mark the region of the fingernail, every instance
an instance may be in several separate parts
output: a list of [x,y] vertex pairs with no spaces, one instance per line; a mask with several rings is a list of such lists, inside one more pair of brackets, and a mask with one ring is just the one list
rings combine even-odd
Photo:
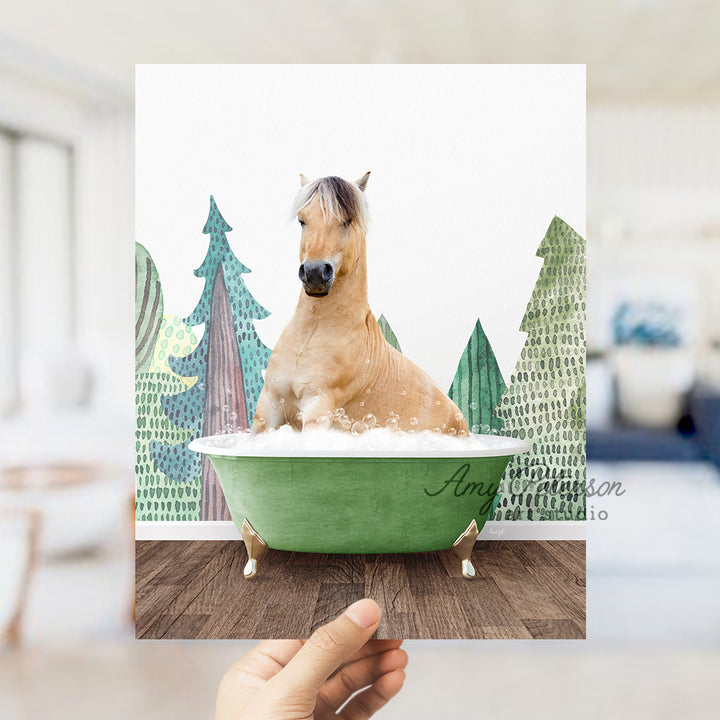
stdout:
[[365,629],[370,627],[379,621],[380,613],[378,605],[372,599],[363,599],[354,603],[345,611],[345,615],[349,618],[356,624]]

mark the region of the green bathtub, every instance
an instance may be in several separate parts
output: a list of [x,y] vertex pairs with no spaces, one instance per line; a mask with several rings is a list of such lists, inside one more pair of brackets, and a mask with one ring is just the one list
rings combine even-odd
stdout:
[[273,455],[266,450],[251,449],[252,435],[234,438],[234,448],[225,447],[227,436],[200,438],[190,444],[191,449],[208,455],[216,471],[232,517],[245,539],[255,538],[257,544],[280,550],[319,553],[398,553],[440,550],[452,547],[464,536],[471,546],[486,521],[504,471],[512,456],[530,450],[530,444],[505,436],[472,436],[470,445],[433,455],[424,452],[400,453],[389,456],[370,451],[342,454],[329,450],[313,451],[312,457],[302,451],[281,451]]

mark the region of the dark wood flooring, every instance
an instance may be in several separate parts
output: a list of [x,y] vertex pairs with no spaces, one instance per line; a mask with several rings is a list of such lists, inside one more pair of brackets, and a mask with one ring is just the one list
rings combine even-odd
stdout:
[[449,551],[399,555],[326,555],[270,551],[260,562],[257,578],[244,580],[243,568],[247,558],[243,543],[234,541],[140,541],[136,543],[136,637],[148,639],[169,638],[239,639],[244,638],[305,638],[318,626],[331,620],[352,602],[367,596],[377,600],[384,614],[376,636],[382,638],[482,638],[495,639],[532,638],[583,638],[585,634],[585,541],[486,541],[476,543],[472,559],[479,577],[468,581],[461,576],[459,560]]

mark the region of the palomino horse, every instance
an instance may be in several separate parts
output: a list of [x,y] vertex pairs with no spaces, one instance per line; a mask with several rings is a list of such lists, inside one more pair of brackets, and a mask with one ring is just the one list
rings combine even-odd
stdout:
[[377,425],[409,431],[436,430],[453,435],[467,433],[467,424],[460,410],[427,374],[387,342],[368,304],[366,250],[367,206],[364,191],[369,177],[369,172],[354,184],[332,175],[310,182],[301,174],[302,186],[293,208],[301,226],[299,277],[303,286],[294,316],[272,351],[265,377],[265,385],[259,398],[252,429],[254,433],[288,424],[298,429],[335,427],[359,432]]

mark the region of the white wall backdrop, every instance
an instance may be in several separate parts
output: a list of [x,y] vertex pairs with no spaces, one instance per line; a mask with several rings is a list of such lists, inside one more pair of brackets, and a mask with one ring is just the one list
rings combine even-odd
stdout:
[[526,338],[518,329],[542,262],[534,254],[554,214],[585,235],[585,66],[404,66],[400,65],[138,66],[136,77],[136,239],[150,251],[158,267],[164,291],[165,312],[185,317],[194,309],[205,282],[191,274],[204,258],[208,239],[202,233],[211,193],[233,231],[227,236],[237,257],[253,271],[244,277],[253,296],[273,314],[255,325],[263,341],[271,348],[292,315],[300,289],[297,273],[299,232],[287,213],[299,185],[298,172],[313,177],[335,174],[352,180],[372,170],[367,192],[372,217],[368,239],[370,303],[376,315],[386,314],[406,354],[427,370],[444,389],[450,386],[461,353],[479,316],[507,382]]

